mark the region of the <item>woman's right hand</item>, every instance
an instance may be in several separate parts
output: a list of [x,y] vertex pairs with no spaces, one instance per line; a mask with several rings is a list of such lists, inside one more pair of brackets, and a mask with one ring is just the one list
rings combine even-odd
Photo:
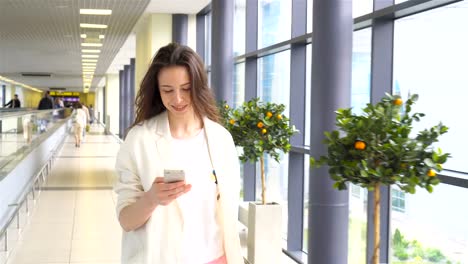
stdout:
[[191,190],[192,185],[187,184],[183,181],[171,183],[165,183],[163,177],[157,177],[154,181],[150,189],[145,193],[148,199],[152,204],[156,205],[162,205],[164,206],[170,204],[174,200]]

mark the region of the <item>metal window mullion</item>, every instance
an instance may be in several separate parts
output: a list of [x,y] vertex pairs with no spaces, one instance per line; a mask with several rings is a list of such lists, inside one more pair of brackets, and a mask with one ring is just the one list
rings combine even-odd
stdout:
[[[371,87],[371,103],[377,103],[387,93],[392,93],[393,75],[393,64],[394,20],[382,18],[374,20],[372,28]],[[389,257],[390,235],[391,197],[390,185],[381,187],[380,238],[380,263],[387,263],[390,261]],[[374,192],[368,192],[367,235],[367,263],[372,259],[375,238],[374,235],[374,214],[373,210],[374,198]],[[374,0],[374,10],[378,10],[390,6],[394,4],[393,0]]]
[[[289,152],[288,185],[288,202],[287,251],[301,251],[303,247],[303,229],[304,225],[303,221],[304,209],[304,163],[305,155],[301,153]],[[299,131],[305,131],[305,105],[306,83],[306,43],[292,45],[291,49],[290,64],[290,98],[289,107],[290,111],[289,115],[291,124],[295,125]],[[299,36],[306,33],[307,17],[306,9],[307,0],[292,0],[292,6],[291,37]],[[291,144],[300,146],[304,145],[304,138],[302,133],[298,133],[291,138]],[[302,100],[297,100],[297,98],[302,98]]]
[[125,71],[121,70],[119,72],[119,137],[122,138],[123,138],[124,116],[123,111],[124,113],[124,72]]
[[129,103],[128,101],[129,107],[129,113],[128,118],[129,124],[128,122],[129,127],[132,125],[135,119],[135,89],[136,91],[135,84],[135,58],[131,58],[130,60],[129,75],[129,93],[128,97]]
[[[257,49],[258,2],[257,0],[248,0],[246,3],[246,39],[245,49],[246,53]],[[253,98],[257,97],[257,75],[258,69],[257,65],[258,63],[256,58],[245,59],[245,102]],[[244,165],[244,169],[243,173],[244,177],[243,183],[244,197],[244,201],[256,201],[256,168],[255,164],[246,162]]]
[[206,17],[205,14],[197,14],[196,17],[196,50],[198,54],[202,60],[205,60],[205,21]]
[[188,15],[186,14],[172,14],[172,41],[183,45],[187,45],[188,33]]

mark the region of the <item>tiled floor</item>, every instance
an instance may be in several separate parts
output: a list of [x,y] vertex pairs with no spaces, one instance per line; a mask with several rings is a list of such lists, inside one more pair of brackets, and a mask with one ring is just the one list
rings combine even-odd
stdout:
[[[16,228],[16,224],[10,227],[8,234],[9,245],[15,245],[13,250],[7,254],[0,252],[0,264],[4,263],[7,258],[7,264],[86,264],[113,264],[120,263],[120,252],[121,230],[115,216],[115,197],[111,189],[114,179],[114,164],[119,145],[113,137],[93,133],[87,136],[85,141],[80,148],[76,148],[72,137],[68,137],[54,164],[45,188],[39,196],[33,209],[27,218],[23,207],[20,219],[20,232]],[[295,263],[285,256],[281,264]],[[4,242],[0,241],[0,248]]]
[[116,155],[119,145],[112,136],[96,135],[87,135],[85,141],[80,148],[75,148],[73,137],[68,137],[62,149],[56,159],[44,190],[40,195],[36,205],[19,237],[17,244],[8,259],[8,264],[41,264],[50,263],[59,264],[66,263],[109,264],[120,263],[120,250],[121,230],[115,216],[115,204],[111,188],[114,180],[113,171]]

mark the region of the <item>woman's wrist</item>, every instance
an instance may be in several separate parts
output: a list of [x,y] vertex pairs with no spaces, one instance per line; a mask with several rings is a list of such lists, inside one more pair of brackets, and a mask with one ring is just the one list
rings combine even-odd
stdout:
[[157,199],[154,198],[150,192],[152,190],[148,190],[150,191],[145,192],[142,198],[143,198],[143,203],[144,201],[145,207],[151,208],[150,209],[151,211],[155,209],[158,205],[158,203]]

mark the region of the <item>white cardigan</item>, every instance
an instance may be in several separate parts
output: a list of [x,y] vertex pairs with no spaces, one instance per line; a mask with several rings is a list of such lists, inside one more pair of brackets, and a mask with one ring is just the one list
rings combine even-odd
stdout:
[[[129,132],[117,155],[116,168],[119,177],[114,190],[118,196],[116,208],[118,217],[123,208],[135,202],[144,192],[149,190],[156,176],[162,178],[164,168],[171,167],[174,162],[171,150],[171,137],[167,113],[165,112],[134,127]],[[209,148],[218,180],[220,195],[220,206],[218,212],[224,239],[224,248],[228,264],[244,264],[243,260],[237,226],[240,182],[240,171],[237,153],[231,136],[228,131],[218,124],[204,117],[204,127],[206,131]],[[180,262],[182,233],[184,220],[177,201],[177,200],[166,206],[158,206],[146,224],[136,230],[129,232],[123,231],[121,264],[176,264]]]

